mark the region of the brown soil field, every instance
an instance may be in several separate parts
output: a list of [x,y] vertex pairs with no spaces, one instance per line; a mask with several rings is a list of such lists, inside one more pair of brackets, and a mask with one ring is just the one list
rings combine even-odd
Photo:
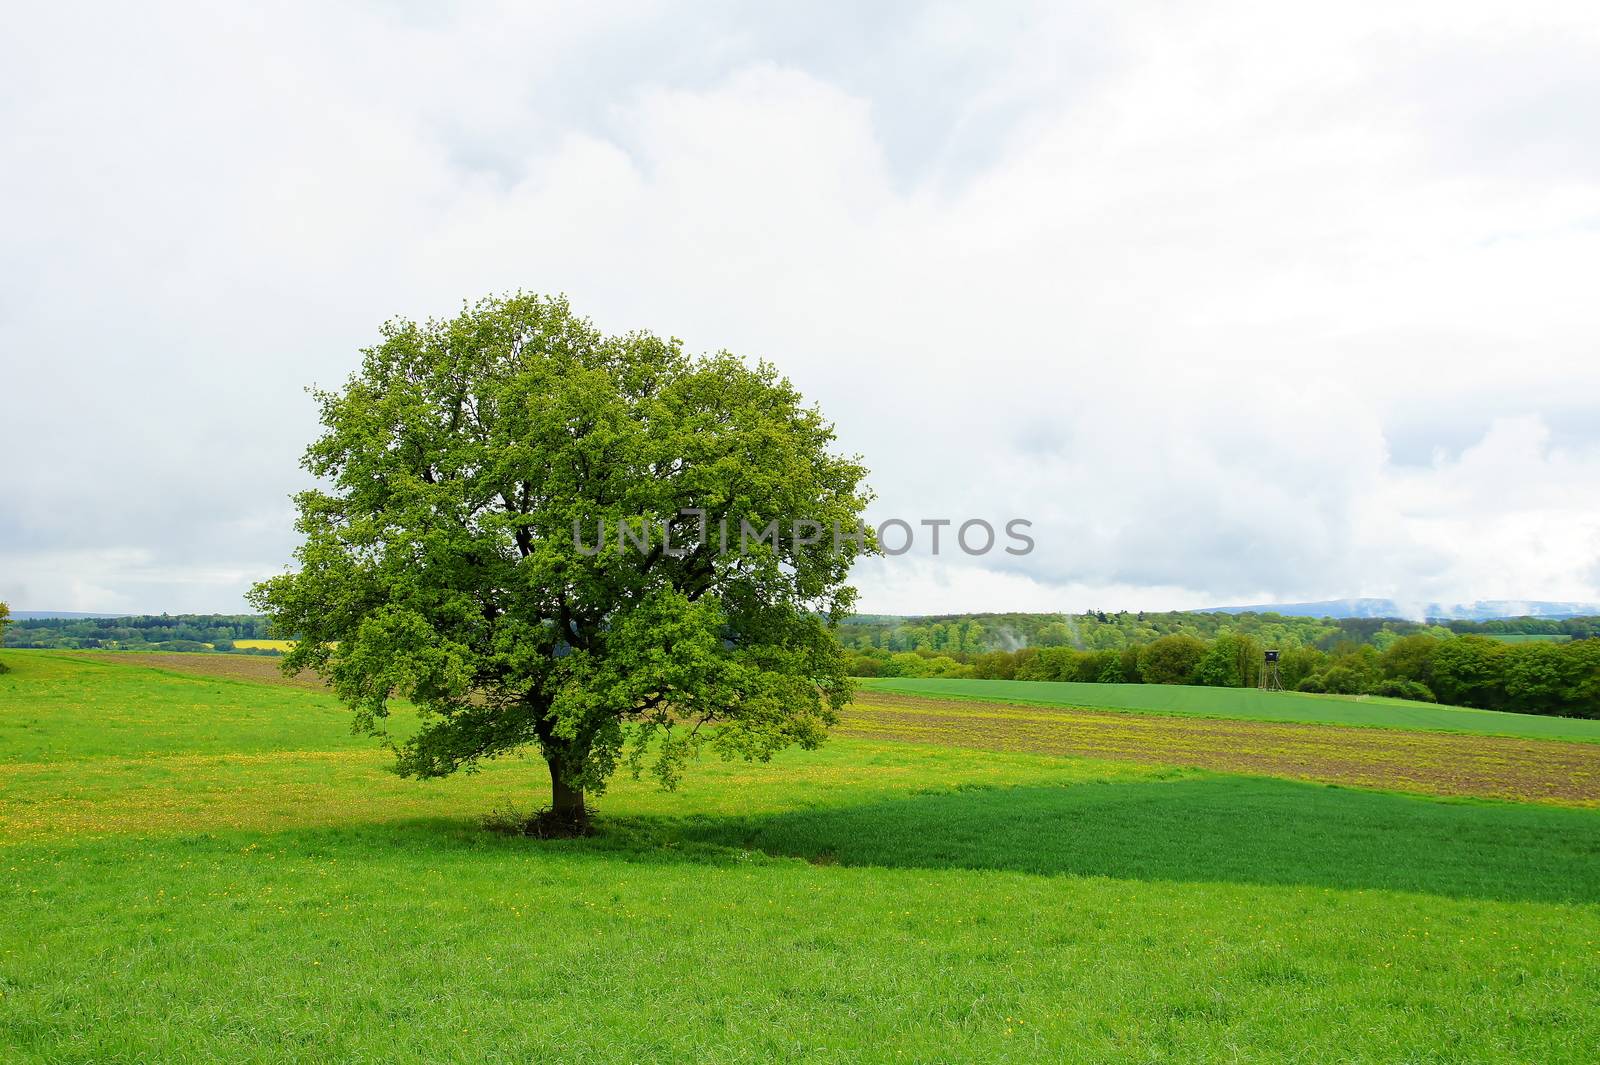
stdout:
[[1600,805],[1600,745],[1435,732],[1230,720],[989,703],[864,692],[844,712],[839,735],[1008,751],[1022,751],[1196,767],[1442,795],[1474,796],[1579,805]]
[[290,678],[280,671],[281,659],[275,656],[258,656],[221,653],[204,653],[109,651],[84,653],[77,656],[99,662],[127,664],[200,675],[269,684],[278,684],[326,691],[327,685],[315,674],[305,673]]

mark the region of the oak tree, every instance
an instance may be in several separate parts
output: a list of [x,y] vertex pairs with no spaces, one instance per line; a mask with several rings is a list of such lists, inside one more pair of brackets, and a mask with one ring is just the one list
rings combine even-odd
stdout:
[[817,746],[851,690],[833,627],[852,608],[851,563],[874,544],[859,522],[869,497],[860,460],[836,451],[834,428],[771,366],[722,353],[691,358],[677,342],[645,333],[605,336],[561,299],[518,294],[483,300],[449,321],[392,321],[341,390],[317,392],[323,430],[302,461],[321,486],[297,495],[298,568],[255,586],[251,599],[293,643],[283,667],[323,673],[362,729],[386,736],[391,704],[402,698],[418,708],[421,728],[391,742],[401,775],[436,778],[523,749],[539,753],[549,770],[552,807],[542,827],[575,832],[587,827],[587,803],[625,759],[671,787],[688,759],[706,744],[727,756],[764,760],[787,745]]

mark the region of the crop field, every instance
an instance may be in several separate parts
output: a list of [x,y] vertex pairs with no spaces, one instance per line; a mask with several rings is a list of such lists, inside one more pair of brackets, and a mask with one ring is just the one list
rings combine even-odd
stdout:
[[240,639],[233,641],[235,647],[242,650],[270,650],[287,651],[292,649],[294,642],[286,640],[264,639]]
[[1600,745],[1458,734],[1114,712],[917,697],[870,690],[861,693],[844,714],[843,729],[848,735],[994,750],[1014,750],[1198,767],[1434,794],[1556,801],[1589,805],[1600,804]]
[[1553,717],[1448,706],[1377,696],[1350,696],[1180,685],[1112,684],[1043,681],[954,679],[947,678],[870,678],[859,682],[866,691],[954,700],[960,699],[1250,720],[1458,732],[1519,737],[1600,742],[1600,720]]
[[769,764],[701,762],[675,794],[621,776],[598,802],[600,835],[545,843],[486,832],[482,814],[540,803],[548,781],[538,760],[507,759],[440,782],[403,781],[315,680],[283,681],[273,660],[221,655],[73,654],[5,651],[0,710],[0,1060],[23,1062],[553,1061],[1595,1062],[1600,1052],[1600,745],[1480,730],[1416,731],[1084,709],[865,690],[821,751],[789,751]]

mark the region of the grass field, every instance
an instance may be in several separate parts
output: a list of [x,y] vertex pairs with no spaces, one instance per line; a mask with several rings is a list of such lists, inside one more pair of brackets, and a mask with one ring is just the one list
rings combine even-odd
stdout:
[[[1033,733],[1014,727],[1009,751],[841,735],[817,753],[789,752],[769,765],[702,763],[676,795],[622,779],[599,803],[602,836],[551,844],[486,834],[476,818],[499,805],[537,801],[543,767],[517,759],[441,782],[399,781],[326,694],[237,669],[227,677],[86,656],[6,652],[0,699],[0,1061],[419,1061],[1589,1062],[1600,1056],[1600,811],[1566,805],[1442,798],[1025,750]],[[1158,727],[1194,724],[1177,717],[1106,715]],[[1515,741],[1432,735],[1423,741],[1514,745]],[[227,656],[193,655],[194,670],[228,668]]]
[[1348,696],[1175,685],[1114,684],[1005,680],[874,678],[860,681],[867,690],[951,699],[958,698],[1249,720],[1349,725],[1600,742],[1600,721],[1490,711],[1373,696]]

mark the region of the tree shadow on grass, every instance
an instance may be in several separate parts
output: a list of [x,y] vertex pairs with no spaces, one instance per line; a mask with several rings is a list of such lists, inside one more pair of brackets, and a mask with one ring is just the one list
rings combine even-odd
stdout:
[[[1443,800],[1258,777],[1187,774],[1163,780],[1098,782],[1054,786],[964,787],[903,793],[850,805],[833,800],[823,790],[812,807],[747,815],[601,816],[597,837],[548,841],[501,835],[460,817],[421,818],[261,833],[262,845],[287,846],[299,857],[382,861],[400,851],[412,860],[502,863],[545,856],[585,861],[722,866],[746,864],[752,853],[824,866],[944,870],[992,870],[1044,876],[1100,876],[1123,880],[1393,890],[1460,898],[1600,903],[1600,811],[1493,802]],[[199,850],[238,851],[238,838],[205,834],[180,841]],[[102,839],[86,849],[109,863],[127,859]],[[146,845],[130,837],[127,848]]]
[[1492,803],[1444,801],[1263,778],[1204,776],[1165,781],[990,788],[918,793],[868,804],[743,817],[624,820],[617,826],[662,841],[751,850],[830,865],[904,868],[1003,870],[1042,875],[1102,876],[1121,879],[1399,890],[1460,897],[1573,902],[1600,902],[1600,811]]

